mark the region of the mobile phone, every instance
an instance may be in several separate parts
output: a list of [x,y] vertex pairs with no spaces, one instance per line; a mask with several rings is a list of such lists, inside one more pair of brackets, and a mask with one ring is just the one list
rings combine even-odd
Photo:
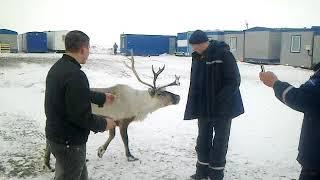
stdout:
[[260,65],[261,69],[261,72],[265,72],[264,65]]

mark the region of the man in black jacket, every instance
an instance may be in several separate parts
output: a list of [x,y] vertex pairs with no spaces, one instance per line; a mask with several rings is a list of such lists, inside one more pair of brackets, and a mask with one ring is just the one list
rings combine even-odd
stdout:
[[316,65],[315,73],[311,76],[309,80],[298,88],[293,87],[293,86],[286,82],[279,81],[277,77],[274,73],[270,72],[260,72],[260,78],[263,83],[269,87],[273,88],[276,97],[282,102],[286,105],[295,110],[304,113],[304,117],[301,132],[299,145],[298,149],[299,151],[297,159],[300,164],[301,164],[302,168],[299,180],[320,180],[320,112],[320,69],[319,71],[320,64]]
[[207,179],[208,177],[213,180],[222,180],[224,176],[224,169],[226,162],[226,156],[228,148],[228,144],[232,119],[244,113],[241,95],[239,90],[240,82],[240,74],[234,57],[229,50],[229,46],[223,42],[215,41],[209,41],[205,32],[198,30],[193,33],[189,39],[189,43],[191,44],[194,51],[192,57],[191,77],[188,98],[184,118],[185,120],[198,119],[198,135],[196,149],[197,154],[196,173],[190,177],[193,179]]
[[46,83],[45,99],[46,129],[45,127],[47,141],[50,149],[56,159],[55,172],[55,180],[84,180],[88,179],[86,163],[86,144],[90,130],[96,132],[102,132],[114,128],[115,124],[112,119],[102,117],[92,114],[91,106],[91,102],[102,106],[112,103],[112,95],[108,94],[94,92],[90,92],[88,80],[85,74],[81,69],[81,64],[85,64],[89,54],[89,37],[84,33],[80,31],[71,31],[66,35],[65,40],[66,54],[53,65],[47,74]]
[[115,42],[113,46],[114,55],[117,55],[117,52],[118,46]]

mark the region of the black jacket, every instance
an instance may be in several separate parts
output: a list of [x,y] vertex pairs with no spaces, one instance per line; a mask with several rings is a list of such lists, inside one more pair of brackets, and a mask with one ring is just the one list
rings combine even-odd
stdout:
[[285,82],[277,81],[274,85],[274,91],[277,98],[291,108],[300,112],[304,113],[304,118],[301,131],[299,146],[298,162],[305,168],[311,169],[320,170],[320,72],[316,72],[306,83],[302,85],[298,88],[295,88],[289,84]]
[[81,66],[75,59],[67,55],[62,55],[64,56],[60,59],[52,66],[47,75],[46,81],[45,102],[45,113],[47,118],[46,123],[46,138],[58,144],[80,145],[86,143],[90,130],[97,132],[103,132],[106,128],[106,122],[103,117],[92,114],[91,106],[91,102],[99,105],[103,105],[105,101],[105,95],[102,93],[90,92],[88,80],[84,72],[80,70]]
[[240,75],[235,58],[229,50],[229,47],[226,43],[217,41],[210,41],[209,48],[201,55],[195,52],[192,55],[192,62],[190,84],[188,98],[184,118],[185,120],[201,118],[206,118],[213,119],[218,118],[227,119],[231,119],[244,113],[244,110],[241,96],[239,88],[241,79],[240,80]]

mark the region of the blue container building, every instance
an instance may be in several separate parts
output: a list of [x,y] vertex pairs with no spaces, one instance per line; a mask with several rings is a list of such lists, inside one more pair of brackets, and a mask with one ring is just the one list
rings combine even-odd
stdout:
[[120,49],[121,53],[126,55],[130,55],[130,51],[133,50],[133,54],[139,56],[157,56],[163,54],[174,54],[176,50],[176,36],[156,35],[133,34],[132,34],[122,34],[120,37]]
[[[0,29],[0,44],[5,44],[7,45],[10,52],[17,52],[18,50],[17,37],[18,33],[16,31],[5,29]],[[0,46],[0,51],[1,53],[2,49]]]
[[43,53],[48,52],[47,39],[47,37],[46,33],[42,32],[28,32],[22,35],[22,51],[28,53]]

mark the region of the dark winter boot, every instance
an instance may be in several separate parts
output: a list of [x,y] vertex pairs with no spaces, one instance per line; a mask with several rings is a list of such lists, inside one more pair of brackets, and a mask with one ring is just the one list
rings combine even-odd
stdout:
[[224,176],[224,170],[215,170],[210,168],[209,172],[208,176],[209,174],[209,179],[212,180],[223,180]]
[[207,180],[208,178],[208,165],[204,165],[197,163],[196,166],[196,173],[194,175],[190,176],[191,179],[198,180],[205,180],[203,179]]

